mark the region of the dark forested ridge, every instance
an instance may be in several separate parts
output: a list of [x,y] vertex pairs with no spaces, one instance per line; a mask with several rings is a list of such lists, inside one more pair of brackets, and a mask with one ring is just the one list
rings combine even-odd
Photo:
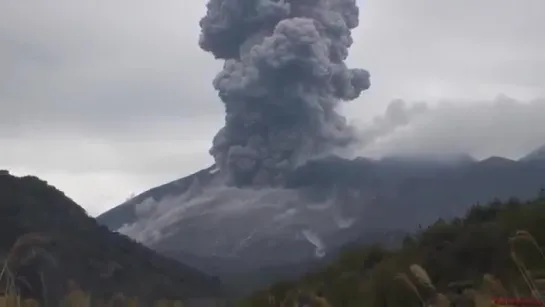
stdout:
[[[397,249],[385,248],[380,245],[362,245],[345,251],[334,261],[324,269],[308,274],[297,281],[281,282],[257,292],[240,303],[244,306],[279,306],[298,299],[302,294],[318,298],[332,306],[375,306],[388,307],[423,306],[418,298],[402,279],[411,275],[410,265],[418,264],[426,270],[434,288],[427,291],[446,295],[454,306],[473,306],[475,297],[490,299],[495,295],[531,297],[530,291],[519,271],[512,256],[514,251],[518,260],[523,262],[531,277],[538,281],[545,276],[545,258],[538,251],[532,240],[536,241],[543,253],[545,242],[545,190],[541,190],[537,199],[524,202],[514,199],[505,202],[495,201],[485,205],[474,205],[464,217],[447,220],[440,219],[430,226],[415,233],[407,235],[403,241],[403,246]],[[426,301],[426,290],[418,286],[422,299]],[[427,303],[432,306],[448,306],[432,300]],[[496,283],[496,292],[489,290],[490,283]],[[472,289],[463,291],[462,287]]]
[[[18,238],[30,233],[34,233],[47,239],[33,246],[34,250],[42,250],[41,254],[31,261],[14,269],[32,282],[35,278],[36,272],[43,272],[50,296],[61,296],[69,279],[74,281],[84,290],[100,296],[107,297],[115,293],[122,293],[126,295],[135,295],[144,299],[172,298],[172,299],[219,296],[220,290],[219,280],[157,253],[120,234],[112,232],[105,226],[101,226],[78,205],[58,190],[36,177],[14,177],[6,171],[1,171],[0,176],[0,251],[4,259]],[[40,282],[32,283],[33,289],[21,289],[22,292],[37,292],[42,287]]]

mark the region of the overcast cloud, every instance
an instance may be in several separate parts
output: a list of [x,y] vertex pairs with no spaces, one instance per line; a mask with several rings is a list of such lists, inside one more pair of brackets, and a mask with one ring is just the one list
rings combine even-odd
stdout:
[[[49,181],[86,208],[93,215],[118,204],[130,195],[190,173],[210,164],[212,160],[207,152],[213,135],[223,123],[223,108],[210,83],[222,64],[198,48],[199,20],[205,9],[204,1],[97,0],[89,2],[73,0],[35,0],[31,1],[0,1],[0,168],[6,168],[17,174],[35,174]],[[545,97],[545,0],[512,0],[367,0],[361,2],[360,26],[353,34],[356,43],[351,50],[350,66],[367,68],[371,74],[372,86],[362,97],[342,109],[352,120],[369,125],[374,117],[382,115],[391,100],[399,98],[408,102],[425,101],[429,107],[401,129],[390,129],[362,152],[373,155],[424,152],[443,153],[465,151],[479,157],[494,155],[517,157],[545,142],[545,101],[536,99]],[[500,93],[512,97],[512,102],[495,100]],[[436,103],[447,98],[451,103]]]
[[373,142],[365,148],[361,148],[359,154],[371,157],[379,157],[387,155],[415,155],[419,154],[432,155],[469,154],[475,158],[482,159],[497,155],[513,159],[519,159],[545,144],[545,130],[543,122],[545,118],[545,99],[537,99],[529,101],[520,101],[504,96],[500,96],[490,101],[471,101],[463,103],[459,100],[450,101],[446,100],[432,106],[425,104],[410,104],[403,101],[392,102],[391,106],[396,105],[395,112],[388,111],[360,129],[373,135]]

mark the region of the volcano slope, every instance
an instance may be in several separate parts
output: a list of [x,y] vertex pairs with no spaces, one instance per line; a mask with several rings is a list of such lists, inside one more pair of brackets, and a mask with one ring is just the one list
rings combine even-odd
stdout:
[[524,200],[534,197],[545,185],[545,164],[543,160],[526,157],[518,161],[497,157],[476,161],[467,156],[436,159],[426,158],[388,158],[377,161],[362,158],[354,160],[331,158],[310,162],[289,175],[286,188],[246,188],[226,187],[215,183],[217,171],[213,166],[189,176],[149,190],[99,216],[97,221],[113,230],[121,232],[160,252],[174,257],[209,273],[228,279],[238,275],[258,277],[264,282],[293,277],[316,264],[329,259],[347,244],[386,241],[393,245],[403,237],[402,233],[432,223],[439,217],[447,218],[463,215],[471,205],[496,199],[505,200],[514,197]]

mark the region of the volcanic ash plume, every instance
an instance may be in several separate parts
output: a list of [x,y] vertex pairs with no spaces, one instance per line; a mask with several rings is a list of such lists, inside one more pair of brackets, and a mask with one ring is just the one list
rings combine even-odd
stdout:
[[281,185],[286,172],[309,157],[349,143],[353,140],[354,134],[343,117],[334,111],[340,101],[353,100],[370,86],[369,73],[362,69],[348,69],[344,62],[348,55],[348,50],[352,43],[351,30],[359,24],[356,0],[210,0],[207,5],[207,12],[200,22],[201,30],[200,47],[225,61],[223,70],[217,75],[213,83],[225,105],[226,114],[225,125],[215,136],[210,152],[221,172],[228,175],[235,185]]

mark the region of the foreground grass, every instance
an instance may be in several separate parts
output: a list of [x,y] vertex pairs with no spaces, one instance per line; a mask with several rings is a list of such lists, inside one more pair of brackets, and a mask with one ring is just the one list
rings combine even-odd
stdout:
[[310,274],[297,281],[278,283],[251,296],[240,302],[240,306],[293,306],[302,298],[306,298],[312,306],[378,306],[382,307],[413,306],[494,306],[493,297],[534,298],[533,304],[542,300],[540,293],[545,275],[545,254],[539,242],[545,242],[545,197],[540,197],[532,201],[522,202],[513,199],[505,202],[496,201],[486,205],[475,205],[464,217],[448,221],[440,220],[426,229],[405,238],[402,247],[396,250],[385,249],[378,245],[362,247],[342,253],[338,260],[322,271]]
[[[27,290],[37,286],[28,283],[23,276],[18,275],[18,269],[27,264],[43,256],[47,251],[41,247],[51,242],[51,238],[39,233],[29,233],[18,238],[15,243],[4,258],[0,271],[0,307],[45,307],[49,306],[72,307],[131,307],[146,306],[163,307],[204,306],[217,307],[222,305],[220,300],[214,299],[190,300],[190,303],[177,299],[160,299],[153,302],[142,301],[137,297],[128,297],[121,293],[116,293],[111,296],[106,298],[98,296],[94,296],[90,293],[82,290],[78,284],[73,280],[68,280],[66,287],[66,295],[62,297],[56,302],[48,302],[43,299],[46,297],[45,293],[39,294],[35,298],[26,297],[21,293],[20,284],[24,285]],[[40,288],[47,289],[48,284],[41,284]],[[43,273],[39,272],[40,275],[43,283]]]

